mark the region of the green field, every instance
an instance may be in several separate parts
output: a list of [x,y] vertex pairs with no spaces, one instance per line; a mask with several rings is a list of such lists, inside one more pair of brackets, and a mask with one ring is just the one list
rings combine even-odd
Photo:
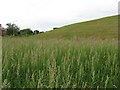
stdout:
[[78,23],[62,27],[61,28],[57,30],[53,30],[45,33],[33,36],[27,37],[3,37],[2,46],[2,68],[3,72],[2,75],[3,87],[6,88],[119,88],[120,86],[119,78],[120,76],[120,72],[118,56],[118,31],[117,16],[112,16],[114,17],[110,17],[91,21],[88,22]]

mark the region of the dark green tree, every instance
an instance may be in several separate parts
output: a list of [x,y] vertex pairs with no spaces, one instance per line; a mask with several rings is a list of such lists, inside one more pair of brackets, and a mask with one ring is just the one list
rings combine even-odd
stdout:
[[20,35],[25,35],[25,36],[29,35],[33,35],[33,31],[32,30],[28,28],[29,29],[26,29],[20,30]]
[[34,34],[38,34],[39,32],[40,31],[36,30],[35,29]]
[[19,32],[20,28],[15,24],[9,23],[5,24],[7,25],[7,35],[16,36],[20,33]]

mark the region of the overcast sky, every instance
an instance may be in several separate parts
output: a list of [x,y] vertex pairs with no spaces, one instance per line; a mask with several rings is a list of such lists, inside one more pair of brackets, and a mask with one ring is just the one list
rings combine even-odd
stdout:
[[95,19],[108,16],[117,15],[118,13],[118,1],[120,0],[1,0],[0,3],[0,23],[4,25],[2,26],[5,26],[5,24],[10,22],[13,23],[17,24],[21,29],[26,28],[30,28],[33,30],[45,31],[50,30],[54,27],[59,27],[70,24],[85,21]]

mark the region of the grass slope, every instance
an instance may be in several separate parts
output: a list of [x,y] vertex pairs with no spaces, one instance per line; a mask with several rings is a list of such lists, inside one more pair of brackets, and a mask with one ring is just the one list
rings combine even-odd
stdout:
[[82,37],[82,38],[86,37],[85,38],[89,37],[89,38],[91,37],[92,38],[96,37],[94,38],[101,38],[103,39],[108,38],[106,39],[111,38],[117,38],[118,28],[117,30],[118,26],[118,16],[110,16],[112,17],[108,17],[95,20],[85,22],[72,24],[72,25],[65,26],[58,29],[47,32],[46,33],[35,36],[36,37],[42,38],[43,40],[43,38],[46,39],[55,38],[60,39],[58,38],[62,39],[60,38],[65,39],[77,39]]
[[51,31],[43,34],[36,35],[29,37],[6,37],[2,38],[2,76],[3,88],[116,88],[120,89],[120,81],[119,83],[120,74],[119,61],[118,56],[117,22],[117,16],[112,16],[114,17],[110,17],[92,21],[74,24],[62,27],[60,29]]

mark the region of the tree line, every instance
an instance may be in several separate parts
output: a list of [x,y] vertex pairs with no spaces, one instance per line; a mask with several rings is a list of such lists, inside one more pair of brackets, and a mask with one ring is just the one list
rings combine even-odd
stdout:
[[15,24],[9,23],[5,24],[7,25],[6,31],[7,29],[6,33],[7,35],[14,36],[24,36],[33,35],[41,33],[45,33],[43,32],[44,31],[40,32],[37,30],[33,31],[29,28],[23,29],[22,30]]

